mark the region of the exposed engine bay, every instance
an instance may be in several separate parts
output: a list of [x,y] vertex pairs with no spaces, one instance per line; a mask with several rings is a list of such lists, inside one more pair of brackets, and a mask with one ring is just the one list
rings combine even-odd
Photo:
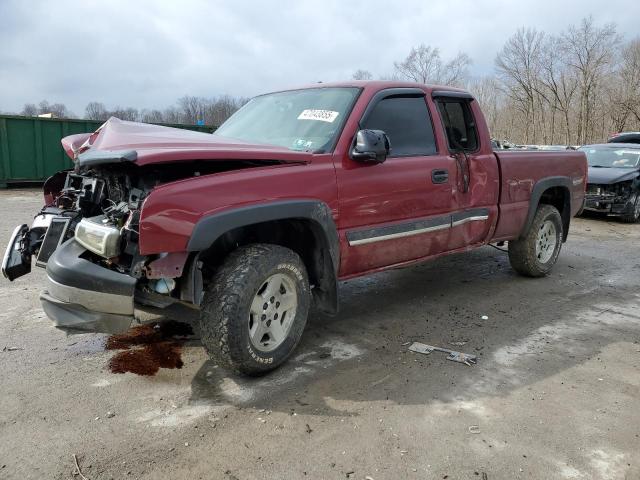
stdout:
[[[36,266],[44,267],[58,246],[73,237],[94,256],[93,261],[122,273],[130,273],[132,265],[137,258],[138,226],[141,202],[150,190],[145,184],[139,188],[135,178],[122,171],[107,168],[90,170],[84,173],[68,172],[61,172],[50,178],[45,185],[45,198],[46,204],[36,216],[30,229],[26,229],[22,226],[21,252],[26,264],[30,265],[31,255],[36,257]],[[13,270],[9,269],[7,273],[14,278],[29,271]]]
[[[111,164],[59,172],[48,179],[44,186],[45,205],[35,217],[31,226],[23,225],[16,228],[10,245],[14,250],[11,255],[6,255],[7,265],[3,265],[3,272],[10,281],[30,272],[33,256],[36,266],[44,267],[57,248],[72,237],[87,250],[84,257],[91,262],[138,279],[144,278],[147,272],[146,268],[158,255],[150,257],[139,255],[139,224],[141,211],[144,200],[157,186],[179,180],[266,164],[240,161],[220,162],[193,161],[140,167],[132,164]],[[158,279],[156,274],[150,274],[153,284]],[[165,285],[160,289],[164,294],[168,290]]]

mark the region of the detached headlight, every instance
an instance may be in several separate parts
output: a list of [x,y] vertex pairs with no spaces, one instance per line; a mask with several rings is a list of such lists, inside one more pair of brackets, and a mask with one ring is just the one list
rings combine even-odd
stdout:
[[120,230],[113,226],[104,224],[105,216],[99,216],[82,219],[76,227],[75,234],[75,240],[87,249],[103,257],[108,258],[117,256],[120,252]]

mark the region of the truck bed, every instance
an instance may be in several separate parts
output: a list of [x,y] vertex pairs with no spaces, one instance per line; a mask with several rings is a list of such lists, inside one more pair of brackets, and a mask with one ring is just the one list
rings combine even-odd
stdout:
[[500,173],[499,221],[495,231],[493,241],[506,240],[516,237],[522,232],[528,215],[530,202],[534,193],[534,185],[537,190],[543,188],[541,179],[558,178],[564,178],[566,185],[570,192],[571,206],[571,216],[575,215],[582,208],[587,180],[587,165],[584,153],[576,151],[565,151],[561,152],[551,151],[502,151],[493,153],[497,156]]

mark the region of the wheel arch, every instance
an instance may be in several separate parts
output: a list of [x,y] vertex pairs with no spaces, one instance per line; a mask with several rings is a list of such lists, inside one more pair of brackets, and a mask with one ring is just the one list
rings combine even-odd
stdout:
[[236,208],[201,218],[196,225],[187,246],[188,251],[197,252],[198,261],[215,269],[234,248],[251,243],[273,243],[289,248],[297,253],[304,263],[308,273],[310,282],[315,287],[311,290],[319,308],[326,313],[335,314],[338,308],[337,279],[339,260],[339,243],[337,230],[330,208],[323,201],[302,199],[272,202]]
[[571,217],[571,190],[572,184],[569,177],[560,176],[544,178],[535,183],[531,194],[527,216],[521,233],[519,238],[523,238],[528,232],[531,227],[535,214],[540,204],[550,204],[557,208],[561,215],[563,227],[563,237],[562,241],[566,242],[569,230]]

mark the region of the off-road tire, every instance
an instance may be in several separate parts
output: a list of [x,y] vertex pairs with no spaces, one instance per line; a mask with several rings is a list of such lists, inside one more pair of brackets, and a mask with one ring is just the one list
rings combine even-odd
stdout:
[[[291,250],[281,246],[269,244],[253,244],[239,248],[231,253],[214,275],[206,290],[201,307],[200,321],[201,339],[211,359],[219,365],[245,375],[258,376],[276,368],[290,356],[299,342],[306,324],[311,298],[307,273],[304,264],[298,255]],[[262,352],[252,346],[249,331],[249,314],[252,302],[258,290],[271,275],[282,274],[295,283],[297,298],[296,313],[286,338],[274,351]]]
[[630,213],[624,215],[620,217],[620,221],[627,223],[637,223],[640,219],[640,194],[636,194],[634,204],[634,211]]
[[[508,246],[508,251],[510,263],[513,269],[521,275],[532,277],[541,277],[549,274],[552,268],[556,262],[562,246],[563,230],[562,218],[559,212],[554,206],[546,204],[540,204],[537,210],[532,223],[526,235],[521,239],[509,241]],[[536,254],[536,242],[538,242],[538,233],[547,221],[552,222],[555,229],[555,246],[550,258],[543,263]]]

